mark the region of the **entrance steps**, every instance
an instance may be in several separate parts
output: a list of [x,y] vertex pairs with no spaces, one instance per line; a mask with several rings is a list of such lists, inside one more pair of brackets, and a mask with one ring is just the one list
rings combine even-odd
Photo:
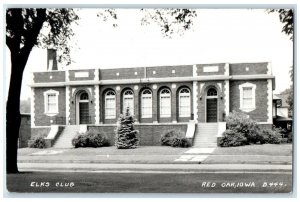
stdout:
[[80,131],[80,125],[66,125],[64,128],[64,129],[56,141],[53,146],[53,148],[72,148],[72,139],[78,134],[76,133]]
[[199,123],[198,122],[197,127],[195,134],[195,137],[193,143],[193,147],[202,148],[210,148],[217,147],[217,138],[219,126],[219,123]]

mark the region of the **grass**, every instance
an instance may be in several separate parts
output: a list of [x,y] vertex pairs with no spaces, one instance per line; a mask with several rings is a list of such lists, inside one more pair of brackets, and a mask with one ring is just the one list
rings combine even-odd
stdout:
[[215,150],[213,154],[218,155],[263,155],[282,156],[288,156],[292,155],[292,144],[277,144],[279,145],[273,144],[264,144],[262,145],[249,145],[237,147],[219,147]]

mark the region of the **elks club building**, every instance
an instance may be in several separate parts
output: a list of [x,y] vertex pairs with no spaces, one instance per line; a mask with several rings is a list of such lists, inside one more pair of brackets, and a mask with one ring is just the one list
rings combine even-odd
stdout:
[[79,132],[83,132],[89,129],[94,129],[106,134],[113,145],[115,135],[114,130],[119,116],[128,106],[136,121],[136,127],[139,131],[140,145],[160,145],[160,136],[170,130],[182,130],[188,138],[192,140],[194,146],[207,147],[216,145],[217,137],[221,136],[226,127],[224,117],[234,110],[246,113],[260,124],[271,126],[273,117],[272,113],[273,107],[272,95],[275,84],[270,62],[248,63],[236,63],[198,64],[190,65],[105,69],[57,70],[56,54],[54,50],[48,50],[48,72],[34,72],[31,87],[31,137],[44,136],[47,141],[47,146],[62,147],[70,147],[72,138]]

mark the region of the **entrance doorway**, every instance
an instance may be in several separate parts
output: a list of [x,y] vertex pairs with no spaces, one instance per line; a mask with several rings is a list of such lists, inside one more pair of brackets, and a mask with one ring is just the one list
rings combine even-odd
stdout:
[[76,119],[77,124],[89,124],[90,120],[89,111],[89,98],[88,94],[84,91],[80,93],[79,93],[78,97],[77,108],[77,115]]
[[218,105],[217,90],[215,88],[211,88],[207,91],[206,104],[206,122],[217,122],[218,118]]

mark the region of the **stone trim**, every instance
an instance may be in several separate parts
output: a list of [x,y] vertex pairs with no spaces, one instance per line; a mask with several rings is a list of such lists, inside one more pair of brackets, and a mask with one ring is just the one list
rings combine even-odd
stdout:
[[[59,91],[56,91],[52,89],[51,89],[49,90],[48,90],[43,93],[44,97],[44,114],[46,114],[48,116],[54,116],[58,114],[59,112],[59,105],[58,101]],[[50,94],[55,94],[56,98],[56,108],[55,112],[48,112],[48,103],[47,96]]]
[[35,127],[35,110],[34,106],[35,108],[35,102],[34,104],[35,100],[35,97],[34,88],[31,88],[31,127]]
[[199,82],[195,81],[193,83],[193,107],[194,121],[196,121],[197,123],[198,119],[198,83]]
[[252,80],[267,79],[271,79],[275,78],[274,76],[270,75],[260,74],[262,75],[238,75],[234,76],[214,75],[207,76],[187,77],[172,77],[162,78],[132,79],[128,80],[128,79],[111,80],[91,81],[76,81],[62,82],[40,83],[35,83],[28,85],[31,87],[50,87],[69,86],[90,85],[106,85],[127,84],[152,83],[157,83],[178,82],[203,81],[207,81],[226,80],[230,79],[231,80]]
[[[256,109],[256,84],[252,84],[252,83],[247,82],[245,83],[244,83],[240,85],[239,84],[240,98],[240,110],[245,111],[243,112],[248,112],[252,111]],[[247,108],[246,109],[243,105],[243,88],[245,88],[246,87],[251,87],[252,89],[252,94],[253,102],[251,107]]]
[[99,85],[95,85],[95,123],[98,124],[99,124],[100,120],[100,99],[99,92],[100,94],[99,89]]
[[70,87],[68,86],[66,86],[66,125],[69,125],[70,123]]
[[229,89],[229,80],[225,80],[224,91],[225,106],[225,110],[226,116],[228,116],[230,111],[229,108],[230,108],[230,104],[229,103],[230,97],[229,92],[230,94]]
[[268,84],[266,85],[268,85],[267,89],[268,97],[268,104],[267,102],[268,110],[268,120],[267,122],[271,124],[273,123],[273,108],[272,110],[273,104],[273,96],[272,83],[272,79],[268,79]]

